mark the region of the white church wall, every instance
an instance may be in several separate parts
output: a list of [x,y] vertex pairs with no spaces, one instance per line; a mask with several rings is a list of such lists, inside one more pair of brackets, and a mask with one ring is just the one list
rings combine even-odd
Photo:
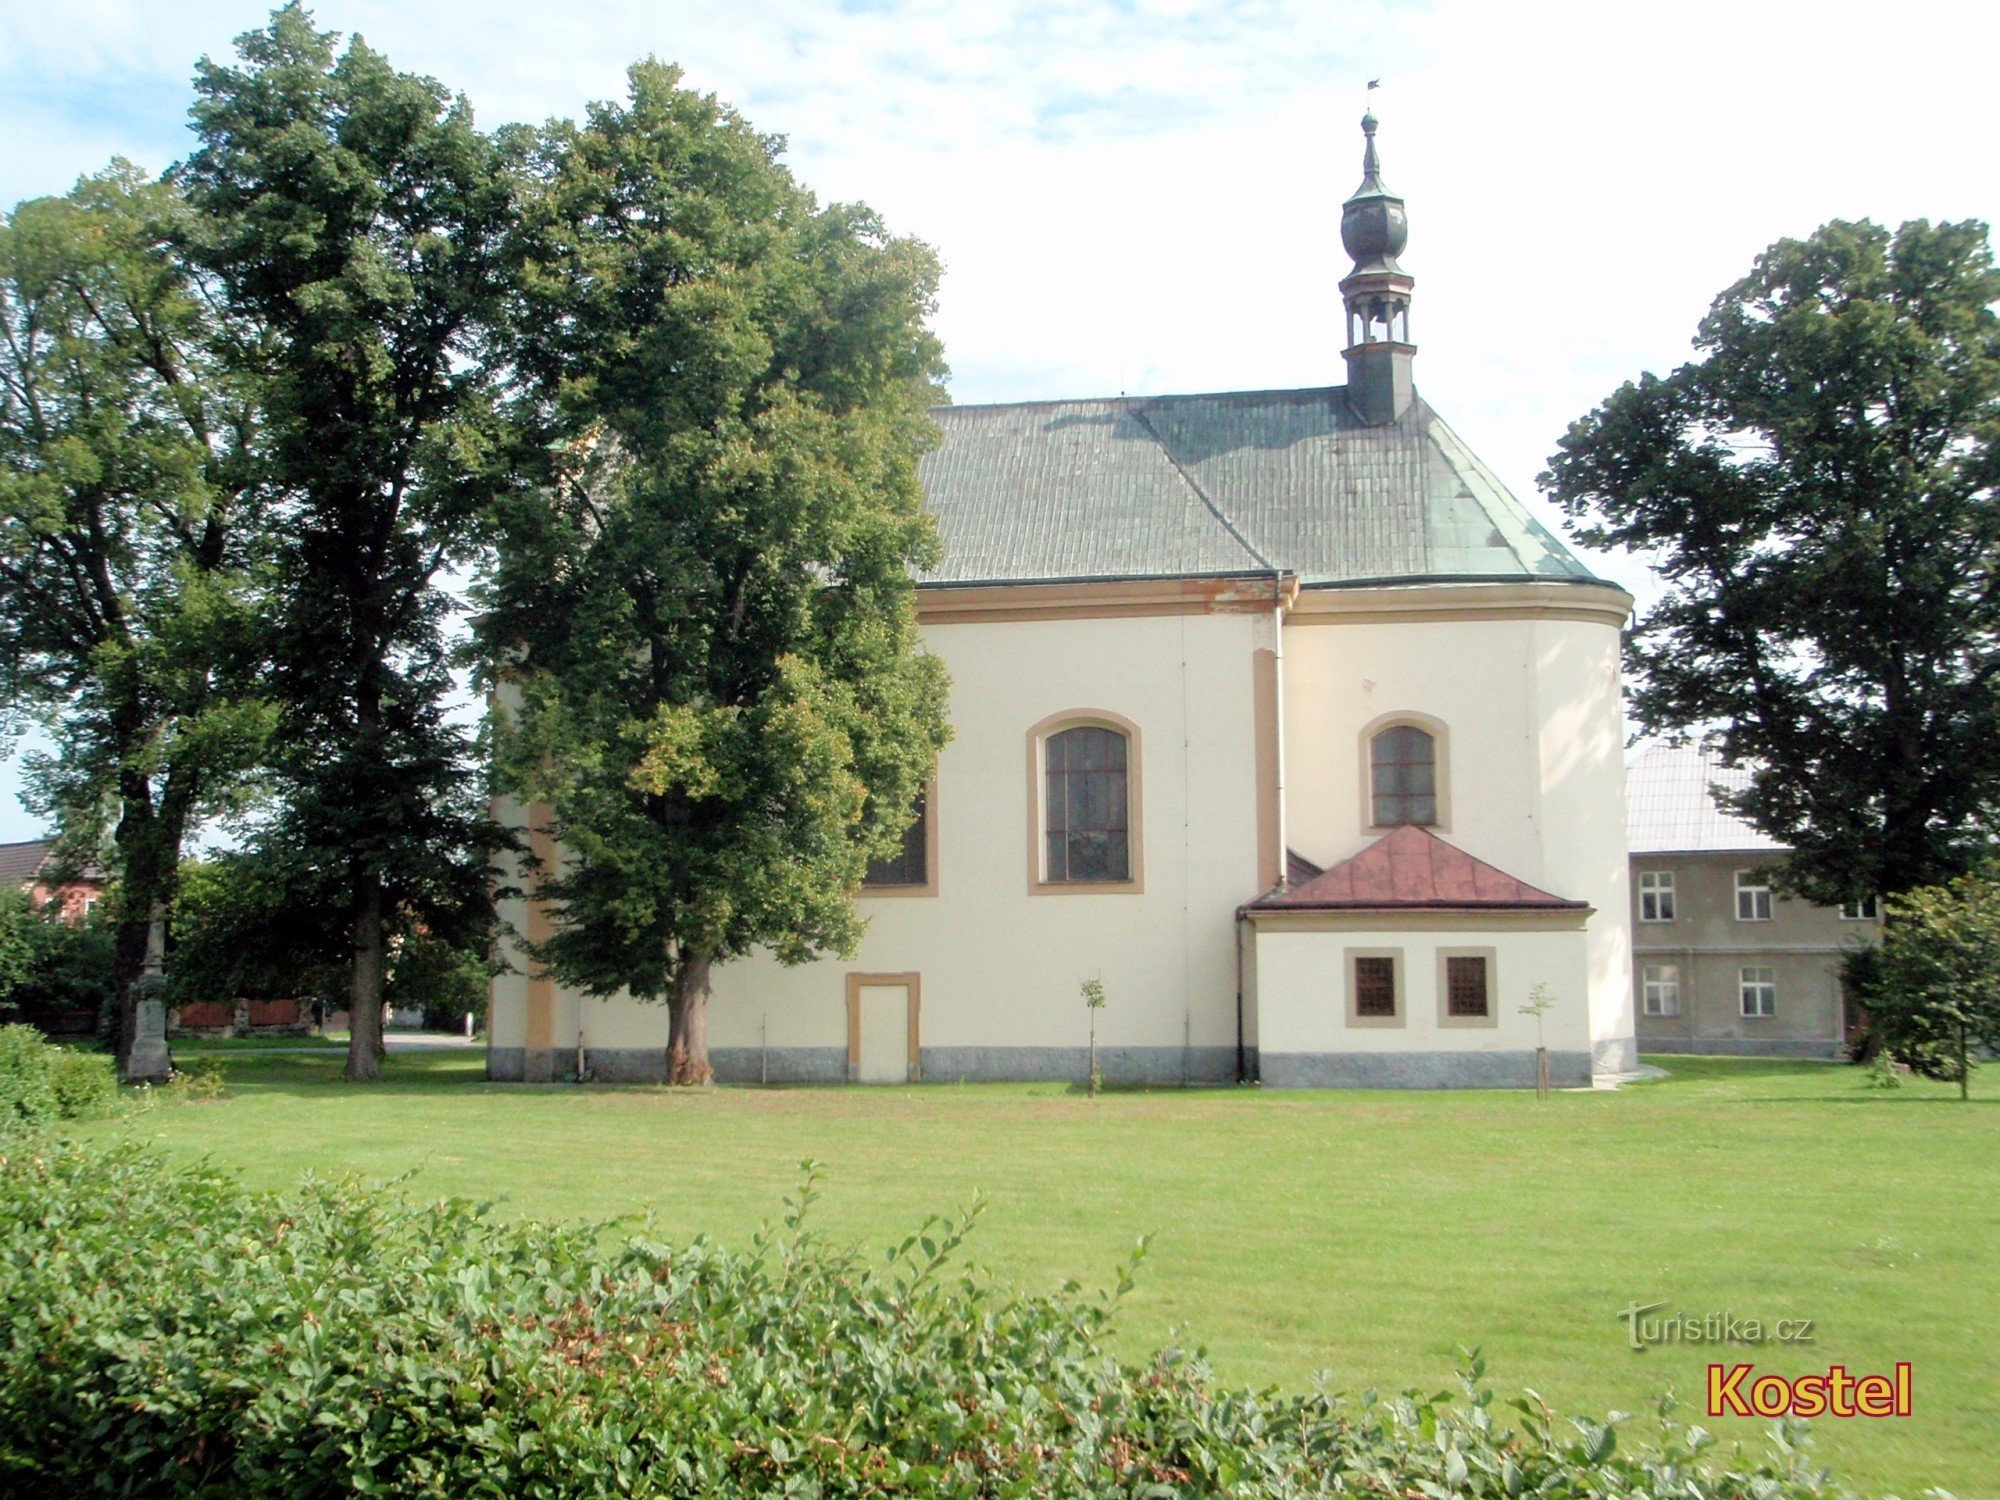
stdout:
[[[1079,985],[1099,977],[1110,999],[1098,1018],[1098,1044],[1107,1076],[1166,1080],[1233,1078],[1236,1064],[1234,908],[1259,893],[1255,655],[1272,637],[1269,614],[1223,613],[1035,619],[925,625],[923,638],[951,670],[954,736],[937,769],[937,895],[861,899],[870,926],[855,956],[788,968],[761,954],[716,968],[709,1017],[710,1052],[722,1078],[846,1078],[849,975],[919,975],[920,1062],[925,1079],[1082,1075],[1089,1028]],[[1054,714],[1095,712],[1128,720],[1138,728],[1142,875],[1136,893],[1035,893],[1029,888],[1033,840],[1028,732]],[[600,1078],[658,1076],[666,1034],[665,1008],[625,999],[581,1002],[558,991],[549,1004],[552,1058],[544,1063],[506,1050],[535,1045],[511,1013],[531,1011],[526,982],[495,981],[494,1076],[572,1075],[579,1017],[589,1068]]]
[[[1591,903],[1587,967],[1573,988],[1586,1002],[1600,1067],[1624,1068],[1636,1057],[1624,827],[1618,622],[1628,601],[1614,589],[1552,585],[1446,586],[1305,594],[1288,621],[1284,642],[1288,833],[1293,848],[1323,866],[1350,857],[1382,834],[1367,825],[1365,731],[1385,718],[1406,714],[1442,725],[1444,800],[1438,834],[1459,848],[1557,896]],[[1273,1003],[1267,998],[1259,1013],[1268,1026]]]

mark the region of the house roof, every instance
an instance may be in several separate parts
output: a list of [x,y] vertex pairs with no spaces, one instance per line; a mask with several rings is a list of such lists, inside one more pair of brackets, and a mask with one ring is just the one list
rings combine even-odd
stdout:
[[1406,824],[1372,843],[1356,855],[1297,884],[1267,894],[1249,905],[1255,910],[1437,910],[1468,911],[1587,910],[1588,903],[1564,899],[1530,885],[1446,842],[1425,828]]
[[35,880],[55,846],[51,838],[0,844],[0,882],[9,887],[17,887]]
[[1319,389],[936,408],[943,442],[922,460],[923,487],[945,543],[945,559],[922,585],[1289,573],[1308,587],[1397,581],[1546,579],[1596,583],[1588,569],[1528,511],[1420,398],[1397,421],[1371,426],[1356,417],[1341,386]]
[[[22,887],[40,878],[53,876],[55,872],[48,868],[54,861],[56,839],[45,838],[0,844],[0,887]],[[70,879],[88,883],[103,883],[106,875],[94,862]]]
[[1788,848],[1719,805],[1712,789],[1735,792],[1749,787],[1752,767],[1727,768],[1713,750],[1701,745],[1652,745],[1626,769],[1628,847],[1631,853],[1784,851]]

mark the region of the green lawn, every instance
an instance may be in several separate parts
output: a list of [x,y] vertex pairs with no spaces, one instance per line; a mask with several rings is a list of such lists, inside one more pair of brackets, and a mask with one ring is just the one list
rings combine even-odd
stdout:
[[344,1050],[347,1045],[346,1035],[342,1033],[287,1036],[195,1037],[174,1040],[170,1045],[173,1056],[202,1056],[219,1053],[242,1052],[313,1050]]
[[[1945,1485],[1963,1497],[2000,1495],[2000,1358],[1993,1353],[2000,1298],[2000,1067],[1981,1076],[1969,1106],[1934,1084],[1871,1092],[1862,1070],[1827,1064],[1665,1058],[1670,1080],[1537,1102],[1530,1093],[1289,1093],[1236,1090],[1110,1094],[1093,1101],[1054,1085],[703,1092],[485,1085],[477,1055],[391,1056],[379,1088],[340,1085],[338,1057],[242,1054],[226,1060],[233,1097],[91,1128],[155,1137],[179,1154],[209,1153],[260,1185],[287,1185],[306,1169],[354,1168],[374,1178],[419,1169],[414,1191],[498,1199],[507,1213],[607,1217],[651,1207],[671,1234],[740,1242],[777,1209],[804,1156],[826,1164],[822,1227],[878,1245],[979,1190],[990,1202],[974,1257],[1025,1287],[1071,1278],[1101,1285],[1138,1234],[1156,1237],[1123,1333],[1135,1353],[1183,1326],[1229,1379],[1301,1383],[1323,1367],[1346,1389],[1442,1385],[1462,1344],[1482,1344],[1503,1391],[1530,1385],[1567,1408],[1643,1410],[1669,1386],[1700,1404],[1709,1350],[1686,1345],[1631,1352],[1618,1309],[1663,1301],[1671,1312],[1816,1320],[1814,1344],[1736,1352],[1777,1374],[1914,1365],[1914,1418],[1819,1422],[1819,1449],[1851,1483],[1870,1493]],[[1753,1438],[1759,1423],[1727,1418],[1705,1423],[1728,1439]]]

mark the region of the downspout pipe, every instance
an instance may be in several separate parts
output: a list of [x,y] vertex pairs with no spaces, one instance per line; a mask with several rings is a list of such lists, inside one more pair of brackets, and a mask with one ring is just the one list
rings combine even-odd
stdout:
[[1239,1084],[1247,1082],[1246,1049],[1243,934],[1244,914],[1239,907],[1233,923],[1235,942],[1235,1008],[1236,1036],[1235,1081]]

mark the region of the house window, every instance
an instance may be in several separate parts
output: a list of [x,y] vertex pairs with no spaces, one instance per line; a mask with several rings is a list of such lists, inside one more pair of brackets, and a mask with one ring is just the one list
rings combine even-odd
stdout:
[[1676,899],[1675,876],[1672,871],[1649,871],[1639,874],[1639,917],[1642,922],[1657,923],[1673,922],[1676,918]]
[[1741,1013],[1745,1018],[1772,1018],[1775,1014],[1775,969],[1768,966],[1747,966],[1739,969],[1739,990]]
[[1128,770],[1128,736],[1117,729],[1096,725],[1081,725],[1047,736],[1044,749],[1045,879],[1048,883],[1118,883],[1132,880]]
[[1438,813],[1436,739],[1425,730],[1409,723],[1385,727],[1370,741],[1371,791],[1371,817],[1374,827],[1409,825],[1434,826],[1439,822]]
[[914,820],[903,833],[901,848],[892,856],[876,859],[869,864],[863,882],[865,888],[895,888],[922,887],[928,885],[929,845],[929,796],[921,792],[916,800]]
[[1769,921],[1772,917],[1772,893],[1767,874],[1761,870],[1747,870],[1735,872],[1736,919],[1740,921]]
[[1446,960],[1447,1015],[1453,1018],[1485,1018],[1490,1014],[1487,959],[1483,956],[1449,956]]
[[1357,955],[1353,961],[1353,1002],[1355,1016],[1365,1019],[1388,1019],[1397,1016],[1396,967],[1394,958],[1386,955]]
[[1680,1013],[1680,991],[1678,966],[1673,964],[1642,966],[1642,1014],[1661,1018],[1676,1016]]
[[1841,910],[1842,919],[1853,921],[1875,921],[1879,919],[1879,912],[1877,898],[1870,896],[1857,901],[1852,901],[1844,904]]

